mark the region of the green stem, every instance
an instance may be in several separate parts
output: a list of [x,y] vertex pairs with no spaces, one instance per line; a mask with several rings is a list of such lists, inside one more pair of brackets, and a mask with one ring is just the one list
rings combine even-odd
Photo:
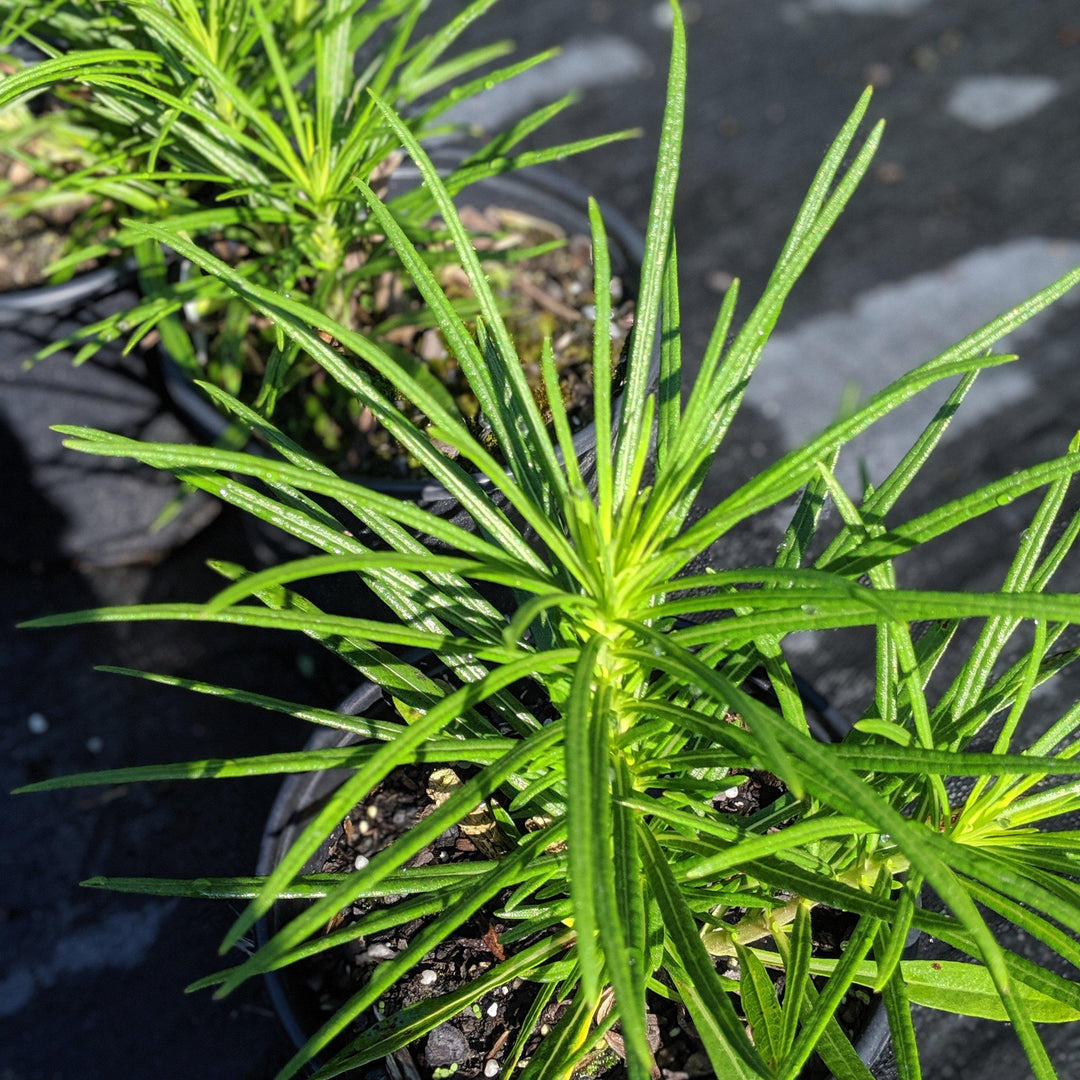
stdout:
[[[712,956],[735,957],[737,945],[748,945],[770,936],[775,928],[786,926],[794,921],[800,904],[804,903],[812,909],[821,903],[805,897],[794,896],[782,905],[748,915],[735,924],[704,932],[700,935],[707,950]],[[893,877],[909,868],[908,860],[898,853],[892,853],[885,859],[869,858],[836,875],[837,882],[868,892],[877,878],[879,870],[883,865]]]

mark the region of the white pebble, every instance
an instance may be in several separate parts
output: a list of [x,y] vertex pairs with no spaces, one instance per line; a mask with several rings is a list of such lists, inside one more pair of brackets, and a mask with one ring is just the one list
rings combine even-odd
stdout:
[[368,818],[373,820],[378,817],[379,812],[378,807],[374,805],[371,805],[366,808],[366,814]]
[[494,1017],[498,1015],[498,1005],[495,1001],[487,1008],[487,1015],[490,1017]]
[[541,1036],[546,1036],[550,1031],[550,1026],[546,1023],[541,1025],[540,1030]]
[[731,799],[736,797],[739,791],[738,787],[732,787],[725,790],[723,794],[724,794],[725,798]]
[[435,983],[438,977],[436,972],[430,969],[426,969],[421,973],[420,980],[422,985],[429,986]]
[[499,1063],[494,1059],[490,1059],[485,1063],[484,1070],[485,1077],[492,1078],[498,1075],[499,1071]]
[[360,820],[357,827],[360,834],[363,835],[367,835],[371,830],[371,826],[368,820],[366,818]]
[[99,736],[90,736],[86,743],[86,749],[93,754],[98,754],[103,750],[104,744],[104,740]]
[[43,734],[48,730],[49,724],[44,715],[39,712],[33,712],[27,719],[27,726],[31,733],[36,734]]
[[354,866],[356,870],[362,870],[369,865],[369,859],[363,855],[357,855],[354,861]]

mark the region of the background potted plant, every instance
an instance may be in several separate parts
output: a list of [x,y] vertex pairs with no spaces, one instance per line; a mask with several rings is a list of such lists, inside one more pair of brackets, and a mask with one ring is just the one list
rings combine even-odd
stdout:
[[[996,942],[978,905],[997,911],[1075,965],[1078,911],[1071,873],[1074,836],[1040,827],[1074,807],[1072,737],[1080,712],[1075,706],[1033,740],[1023,732],[1034,689],[1075,659],[1075,650],[1055,651],[1065,627],[1080,620],[1080,601],[1044,592],[1080,530],[1076,514],[1054,529],[1080,455],[1076,448],[907,521],[892,512],[979,372],[1013,358],[988,354],[993,343],[1080,280],[1076,271],[901,379],[747,482],[691,524],[686,515],[792,285],[871,163],[880,125],[842,170],[868,103],[864,97],[827,155],[762,299],[729,341],[738,288],[726,296],[711,344],[685,403],[679,394],[678,273],[670,226],[682,125],[684,46],[677,4],[675,34],[667,111],[622,415],[610,413],[609,340],[597,318],[597,497],[587,495],[571,452],[557,461],[472,247],[431,161],[388,107],[382,106],[434,191],[485,312],[477,339],[470,337],[419,254],[367,184],[360,188],[483,393],[494,368],[509,389],[490,406],[512,474],[436,399],[423,398],[435,427],[409,430],[318,336],[329,329],[412,394],[422,394],[410,372],[311,309],[237,278],[227,265],[189,245],[183,252],[232,283],[400,430],[483,525],[479,535],[334,476],[238,401],[229,406],[282,450],[281,463],[232,452],[145,444],[83,429],[66,430],[74,449],[132,457],[170,470],[323,546],[328,554],[256,574],[218,566],[234,583],[208,603],[103,609],[45,618],[37,625],[176,618],[302,629],[386,690],[398,716],[349,718],[203,684],[191,685],[355,732],[365,740],[356,748],[97,773],[48,781],[43,786],[348,768],[353,771],[266,880],[108,881],[132,891],[251,899],[224,943],[231,948],[280,897],[303,895],[315,901],[250,958],[206,981],[220,991],[396,920],[427,920],[280,1073],[293,1075],[478,910],[495,899],[532,939],[473,986],[428,1000],[356,1036],[321,1073],[332,1076],[419,1038],[504,978],[553,983],[570,1004],[522,1070],[525,1076],[565,1075],[619,1021],[630,1076],[650,1074],[647,994],[676,995],[688,1010],[718,1075],[796,1077],[814,1051],[839,1078],[867,1075],[834,1023],[837,1006],[854,983],[883,992],[902,1076],[920,1075],[909,1003],[1010,1019],[1037,1076],[1054,1076],[1033,1024],[1077,1018],[1077,988]],[[825,747],[812,738],[781,645],[788,632],[872,626],[878,647],[877,690],[852,740]],[[297,877],[326,834],[398,766],[450,762],[463,774],[451,795],[353,874]],[[1000,505],[1045,488],[1002,589],[983,594],[898,589],[905,554]],[[960,377],[949,399],[885,482],[854,500],[834,479],[835,458],[852,437],[935,381]],[[802,493],[774,565],[685,575],[692,558],[748,517]],[[505,854],[452,867],[407,865],[448,827],[460,825],[484,803],[510,845]],[[336,573],[358,573],[397,619],[327,613],[289,586]],[[743,821],[716,809],[716,794],[746,771],[779,777],[786,792]],[[822,905],[850,913],[855,926],[839,959],[814,958],[810,911]],[[975,962],[919,965],[901,958],[912,925],[950,943]],[[535,548],[446,448],[481,468],[540,542]],[[327,496],[382,539],[373,551],[310,498]],[[780,708],[763,706],[739,687],[756,666],[769,672]],[[520,600],[508,615],[494,609],[470,582],[506,583]],[[660,390],[649,396],[646,371],[663,296]],[[346,907],[389,893],[398,900],[348,926],[335,921]],[[388,649],[429,648],[447,669],[437,677]],[[598,302],[607,274],[602,220],[592,207]],[[1033,623],[1018,660],[995,668],[1023,620]],[[565,452],[570,431],[555,391],[551,417]],[[973,645],[962,640],[962,621],[986,619]],[[822,527],[826,498],[839,509],[839,527]],[[429,553],[417,536],[440,540],[456,554]],[[643,484],[655,421],[655,477]],[[924,884],[945,911],[918,908]],[[716,617],[689,628],[678,620],[696,612]],[[262,491],[231,479],[232,473],[269,485]],[[545,352],[545,378],[553,391],[554,363]],[[779,998],[768,969],[785,972]],[[974,777],[962,792],[943,780]]]
[[[130,347],[156,331],[171,361],[165,372],[183,402],[190,403],[189,380],[205,377],[273,418],[284,395],[304,391],[304,401],[286,409],[281,422],[302,441],[336,461],[343,441],[369,423],[295,344],[277,338],[236,295],[189,261],[179,277],[168,274],[159,244],[119,224],[121,216],[151,221],[223,254],[244,277],[311,303],[351,329],[361,329],[414,363],[424,363],[418,339],[428,327],[418,298],[401,297],[409,282],[373,222],[357,205],[353,176],[371,177],[377,186],[393,184],[395,214],[435,265],[453,255],[445,230],[433,221],[435,202],[420,183],[398,171],[397,138],[364,92],[371,88],[407,112],[409,129],[423,142],[438,145],[448,187],[455,192],[523,166],[560,158],[634,133],[623,132],[525,152],[519,145],[575,100],[570,94],[467,148],[446,145],[457,128],[443,117],[452,107],[549,59],[555,49],[491,71],[512,46],[503,41],[448,55],[463,32],[492,4],[479,0],[425,33],[417,29],[430,0],[372,6],[362,0],[309,3],[219,0],[200,4],[127,1],[116,3],[8,4],[7,35],[27,37],[54,56],[8,79],[0,90],[0,106],[58,84],[89,135],[85,166],[69,172],[38,162],[51,182],[37,199],[93,198],[91,217],[109,216],[99,235],[77,243],[60,268],[119,249],[136,254],[145,299],[53,345],[56,350],[80,342],[79,359],[124,336]],[[530,245],[520,221],[495,236],[489,260],[511,263],[559,244],[549,233]],[[534,194],[505,180],[480,198],[503,198],[514,209],[557,205],[551,181]],[[402,340],[412,310],[415,333]],[[465,296],[457,301],[463,312],[476,306]],[[201,398],[188,408],[198,418]]]
[[[368,333],[400,335],[403,314],[419,304],[402,296],[392,254],[382,253],[352,194],[351,170],[385,157],[381,172],[401,201],[401,214],[427,236],[433,261],[446,257],[415,176],[393,168],[395,144],[377,111],[365,106],[361,89],[372,84],[413,110],[410,124],[440,155],[450,184],[477,182],[502,206],[556,219],[553,230],[582,231],[582,199],[570,199],[556,175],[522,183],[511,170],[606,142],[606,136],[522,153],[518,144],[573,102],[573,93],[466,147],[441,113],[555,55],[555,48],[505,67],[496,64],[512,48],[506,40],[461,51],[458,38],[491,4],[475,2],[445,23],[418,21],[430,4],[304,3],[144,3],[137,1],[41,4],[10,0],[0,5],[0,41],[21,52],[0,87],[12,162],[32,178],[4,204],[27,217],[77,213],[65,231],[66,254],[53,269],[66,283],[0,297],[0,318],[41,344],[40,356],[67,351],[80,371],[7,372],[14,385],[6,419],[35,447],[35,479],[74,521],[59,548],[85,565],[158,559],[207,525],[215,506],[190,496],[180,501],[132,470],[109,470],[113,488],[89,508],[79,500],[85,466],[58,466],[38,408],[53,385],[78,397],[76,407],[89,423],[125,424],[125,430],[180,430],[157,402],[163,389],[185,425],[203,437],[230,438],[227,420],[189,380],[196,375],[218,383],[271,415],[284,383],[291,391],[281,418],[293,435],[343,468],[357,443],[377,462],[405,465],[404,456],[306,356],[275,354],[273,334],[236,298],[191,264],[167,266],[159,246],[123,231],[124,217],[166,223],[202,245],[215,243],[241,271],[299,297],[309,290],[320,304],[331,292]],[[630,293],[640,252],[637,235],[626,225],[616,229],[619,272]],[[521,229],[504,228],[490,259],[512,269],[529,246]],[[124,256],[138,262],[144,301],[101,295],[123,283]],[[422,478],[406,484],[402,494],[448,505],[445,492]],[[261,558],[282,557],[272,530],[250,531]],[[95,259],[107,261],[99,270],[73,274]],[[114,409],[117,401],[131,401],[130,418]],[[545,232],[539,249],[561,243]],[[550,251],[545,259],[566,261],[566,252]],[[164,349],[144,350],[159,335]]]

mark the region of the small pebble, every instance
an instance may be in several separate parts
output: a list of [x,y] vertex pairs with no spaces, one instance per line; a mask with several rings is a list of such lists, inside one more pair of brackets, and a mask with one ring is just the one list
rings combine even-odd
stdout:
[[732,787],[724,790],[724,797],[729,799],[734,798],[738,795],[739,787]]
[[540,1030],[541,1036],[546,1036],[550,1031],[550,1026],[546,1023],[541,1025]]
[[371,830],[371,826],[368,820],[364,817],[359,823],[357,827],[360,834],[363,835],[367,835]]
[[429,986],[435,983],[438,977],[436,972],[430,969],[426,969],[421,973],[420,980],[422,985]]
[[369,859],[363,855],[357,855],[354,861],[354,866],[356,870],[362,870],[369,865]]
[[1060,95],[1063,85],[1053,77],[1038,75],[986,74],[959,79],[946,103],[945,110],[948,115],[980,131],[988,132],[1022,120],[1034,114]]
[[711,1064],[706,1054],[701,1051],[695,1051],[687,1060],[684,1065],[684,1071],[691,1077],[704,1077],[712,1074]]
[[467,1058],[470,1052],[468,1042],[463,1034],[452,1024],[446,1022],[432,1030],[428,1036],[425,1046],[428,1067],[456,1066]]
[[485,1063],[484,1070],[485,1077],[492,1078],[499,1074],[499,1063],[494,1059],[490,1059]]
[[368,818],[373,820],[378,817],[379,812],[378,807],[374,805],[371,805],[366,808],[366,814]]
[[879,182],[887,185],[891,185],[900,182],[904,177],[904,169],[902,165],[896,162],[885,161],[878,164],[875,168],[874,173],[876,178]]
[[90,736],[86,743],[86,749],[93,754],[98,754],[104,749],[104,740],[99,736]]
[[498,1005],[495,1001],[487,1008],[487,1015],[492,1018],[498,1015]]
[[706,275],[705,283],[707,288],[711,291],[718,294],[725,294],[734,282],[734,275],[726,271],[718,269],[714,269]]
[[31,733],[39,735],[45,733],[48,729],[49,725],[47,720],[44,715],[38,712],[33,712],[27,719],[27,726]]
[[863,83],[868,83],[879,89],[889,86],[893,80],[893,70],[887,63],[876,61],[867,65],[864,69],[862,79]]
[[765,116],[767,121],[775,126],[783,123],[787,115],[787,111],[785,107],[782,103],[776,102],[768,105],[765,110]]

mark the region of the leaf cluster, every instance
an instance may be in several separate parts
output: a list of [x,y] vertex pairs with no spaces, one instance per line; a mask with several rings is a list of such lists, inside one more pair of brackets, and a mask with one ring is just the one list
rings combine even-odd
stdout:
[[[354,748],[117,771],[50,780],[35,789],[146,779],[249,775],[346,767],[351,771],[268,877],[181,881],[95,880],[115,888],[246,900],[222,947],[232,949],[281,896],[308,896],[312,902],[253,955],[201,982],[225,995],[245,980],[380,928],[426,919],[405,950],[379,968],[278,1074],[293,1077],[472,915],[492,905],[513,928],[503,937],[507,957],[476,981],[349,1037],[316,1075],[337,1076],[414,1041],[496,986],[521,978],[536,986],[535,1009],[503,1067],[514,1066],[549,1000],[569,1005],[520,1073],[525,1080],[569,1076],[617,1019],[632,1080],[646,1080],[653,1066],[645,1028],[649,995],[673,996],[686,1006],[718,1077],[795,1079],[815,1052],[839,1080],[870,1076],[837,1021],[838,1006],[855,985],[883,994],[903,1080],[921,1076],[910,1005],[1010,1020],[1039,1080],[1055,1076],[1034,1024],[1080,1019],[1080,989],[998,942],[986,919],[994,911],[1077,967],[1079,959],[1078,833],[1053,824],[1077,808],[1076,704],[1035,737],[1034,692],[1077,659],[1065,632],[1080,621],[1080,597],[1047,591],[1080,532],[1080,515],[1067,509],[1080,446],[913,517],[895,509],[980,372],[1015,359],[993,353],[993,344],[1080,281],[1077,270],[891,384],[695,518],[690,511],[789,292],[867,170],[882,132],[878,123],[859,141],[870,96],[865,93],[823,160],[763,294],[736,327],[737,282],[726,295],[692,385],[684,395],[673,208],[682,135],[686,44],[676,3],[673,53],[636,322],[621,399],[611,394],[606,237],[597,205],[590,205],[597,304],[595,478],[581,475],[558,393],[551,393],[553,444],[447,186],[407,123],[376,93],[371,103],[421,170],[482,308],[475,331],[461,320],[405,228],[367,182],[356,183],[369,213],[397,251],[493,421],[505,468],[415,375],[374,343],[152,225],[140,235],[168,242],[259,310],[390,426],[472,516],[472,531],[337,477],[250,408],[212,387],[207,391],[277,451],[277,457],[139,442],[87,429],[62,428],[74,450],[129,457],[163,469],[303,539],[323,553],[255,573],[220,563],[227,586],[209,602],[101,609],[41,619],[36,625],[171,619],[271,627],[306,634],[383,689],[397,708],[358,718],[188,680],[149,676],[354,732]],[[454,794],[354,874],[306,876],[305,863],[336,824],[401,765],[450,761],[466,779]],[[863,626],[876,637],[876,691],[848,739],[819,743],[782,646],[789,633]],[[914,550],[1035,490],[1043,494],[1000,589],[982,594],[900,588],[897,570]],[[848,441],[897,407],[943,379],[954,389],[901,461],[879,485],[852,498],[834,476]],[[791,521],[772,565],[695,574],[689,568],[749,516],[788,507]],[[499,822],[508,854],[450,866],[410,866],[416,853],[483,803]],[[394,617],[324,610],[305,596],[303,583],[332,573],[358,577]],[[717,809],[717,793],[763,771],[780,778],[785,794],[746,817]],[[839,959],[815,956],[811,913],[820,906],[850,914],[854,929]],[[434,427],[413,428],[368,376],[323,340],[327,333],[423,408]],[[903,954],[913,928],[949,943],[969,962],[924,964]],[[358,922],[323,933],[330,919],[362,897],[393,898]],[[764,671],[776,697],[769,705],[747,691],[748,676]],[[654,393],[647,374],[658,342],[661,378]],[[941,901],[942,912],[919,905],[924,886]],[[492,584],[510,592],[509,610],[492,602]],[[441,666],[408,660],[421,648]]]

